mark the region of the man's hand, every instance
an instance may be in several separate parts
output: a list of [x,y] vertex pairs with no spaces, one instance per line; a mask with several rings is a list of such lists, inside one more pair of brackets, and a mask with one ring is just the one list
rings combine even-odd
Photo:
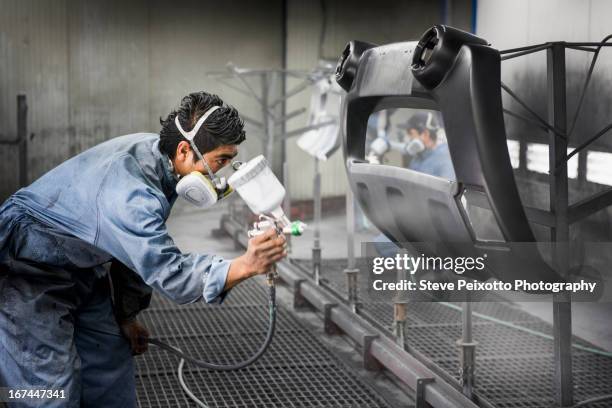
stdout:
[[132,319],[123,322],[120,324],[120,328],[123,335],[128,339],[133,355],[138,355],[144,353],[148,348],[148,344],[147,340],[149,337],[149,331],[140,323],[136,319]]
[[256,275],[267,273],[272,265],[286,256],[286,239],[284,235],[278,235],[274,229],[270,229],[264,233],[249,240],[246,252],[241,256],[233,260],[230,266],[225,286],[225,290],[229,289],[241,281]]

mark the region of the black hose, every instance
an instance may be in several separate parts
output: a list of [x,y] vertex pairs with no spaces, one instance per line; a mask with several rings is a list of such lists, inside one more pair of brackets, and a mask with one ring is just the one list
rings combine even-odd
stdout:
[[[265,352],[271,343],[275,331],[277,307],[276,304],[276,289],[274,283],[269,283],[269,297],[268,301],[269,307],[269,324],[267,333],[264,341],[258,351],[246,360],[235,364],[217,364],[211,363],[194,358],[185,354],[179,349],[162,341],[157,338],[147,338],[147,342],[174,354],[191,363],[206,369],[218,371],[232,371],[241,369],[257,361]],[[93,328],[74,325],[78,328],[116,337],[125,337],[121,334]]]
[[156,338],[151,338],[147,339],[148,343],[152,344],[176,355],[193,364],[206,369],[218,371],[232,371],[241,369],[253,363],[263,355],[271,343],[275,331],[276,315],[276,301],[275,286],[272,284],[269,289],[269,324],[267,333],[264,341],[258,351],[246,360],[235,364],[217,364],[211,363],[197,359],[185,354],[179,349],[164,342]]

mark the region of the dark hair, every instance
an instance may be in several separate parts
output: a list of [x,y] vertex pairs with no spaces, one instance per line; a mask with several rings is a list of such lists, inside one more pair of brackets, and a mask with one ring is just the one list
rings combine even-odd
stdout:
[[174,121],[176,116],[178,115],[181,126],[185,132],[190,131],[205,112],[213,106],[222,106],[211,113],[199,130],[194,138],[194,142],[202,154],[209,152],[222,145],[233,145],[242,143],[245,139],[244,123],[235,108],[224,104],[223,100],[219,96],[201,91],[192,93],[182,98],[179,108],[173,111],[164,119],[160,118],[161,127],[159,149],[173,160],[178,144],[182,141],[187,141],[179,131]]
[[431,112],[419,111],[412,116],[407,122],[405,126],[406,129],[416,129],[419,133],[423,133],[426,130],[428,130],[432,141],[437,142],[437,130],[440,128],[438,116],[436,112]]

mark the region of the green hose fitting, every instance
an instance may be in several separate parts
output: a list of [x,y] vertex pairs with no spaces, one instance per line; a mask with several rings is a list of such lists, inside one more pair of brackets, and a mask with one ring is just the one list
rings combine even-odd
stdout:
[[294,221],[287,225],[283,228],[283,233],[289,235],[296,236],[300,236],[304,233],[303,232],[307,226],[306,224],[300,221]]
[[294,236],[301,236],[302,234],[303,229],[302,225],[303,225],[300,221],[296,221],[291,223],[291,235]]

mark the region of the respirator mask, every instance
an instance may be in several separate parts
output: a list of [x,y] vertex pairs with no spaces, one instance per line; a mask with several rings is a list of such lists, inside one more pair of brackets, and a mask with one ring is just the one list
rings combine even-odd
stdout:
[[416,156],[417,155],[425,150],[425,146],[421,139],[419,138],[414,138],[405,144],[405,152],[412,156]]
[[208,178],[199,172],[195,171],[181,178],[176,187],[176,191],[178,195],[195,206],[202,208],[209,208],[220,200],[229,195],[233,190],[227,183],[225,177],[219,177],[215,175],[195,144],[194,139],[197,133],[208,117],[221,106],[213,106],[203,114],[194,127],[190,132],[184,131],[179,121],[178,114],[175,118],[175,124],[180,133],[188,140],[192,149],[198,158],[203,162],[208,174]]
[[[406,143],[405,148],[406,153],[412,156],[415,156],[423,152],[426,148],[422,140],[418,137],[412,139]],[[432,113],[428,111],[427,115],[427,119],[424,127],[431,132],[434,131],[438,131],[439,127],[435,125],[433,121],[434,117]]]

